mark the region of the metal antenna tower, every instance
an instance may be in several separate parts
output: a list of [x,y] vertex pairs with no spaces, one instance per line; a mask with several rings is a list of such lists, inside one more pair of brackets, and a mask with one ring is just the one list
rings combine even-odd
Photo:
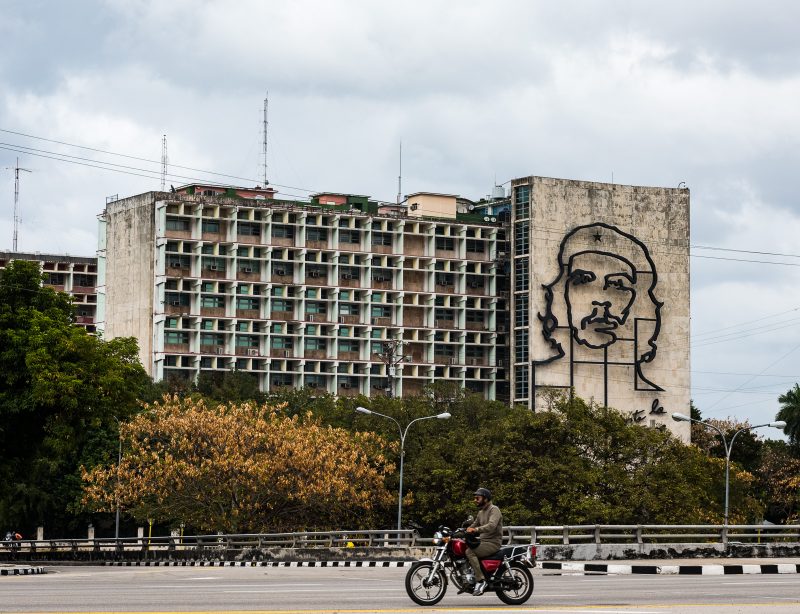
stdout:
[[406,355],[404,351],[407,345],[404,341],[397,339],[383,341],[383,351],[376,354],[378,357],[386,366],[388,385],[386,390],[388,398],[396,397],[396,381],[399,377],[398,371],[398,367],[411,359],[411,355]]
[[402,141],[400,141],[399,150],[399,166],[398,185],[397,204],[400,204],[402,199],[402,190],[401,186],[402,176]]
[[267,131],[269,128],[269,122],[267,119],[268,116],[267,113],[269,109],[269,92],[267,92],[267,96],[264,100],[264,140],[262,152],[261,152],[264,157],[264,185],[265,189],[269,184],[269,181],[267,179]]
[[162,140],[161,168],[161,192],[165,191],[168,161],[167,146],[167,139],[166,135],[162,135]]
[[[32,173],[30,169],[23,168],[19,166],[19,158],[17,158],[15,167],[12,168],[15,172],[14,198],[13,221],[13,250],[15,253],[18,249],[18,233],[21,220],[19,213],[19,173],[22,171]],[[12,167],[6,167],[10,169]]]

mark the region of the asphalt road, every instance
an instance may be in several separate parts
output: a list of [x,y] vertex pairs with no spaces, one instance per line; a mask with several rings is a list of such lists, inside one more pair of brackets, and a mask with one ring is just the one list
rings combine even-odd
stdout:
[[583,614],[623,613],[628,614],[660,614],[667,612],[714,614],[797,614],[800,610],[800,575],[704,576],[623,576],[545,575],[536,571],[534,596],[525,607],[507,607],[494,595],[478,597],[456,594],[452,589],[436,608],[418,608],[407,596],[404,589],[405,568],[155,568],[73,567],[48,567],[45,575],[0,577],[0,612],[216,612],[239,611],[282,612],[428,612],[447,611],[491,613],[524,611]]

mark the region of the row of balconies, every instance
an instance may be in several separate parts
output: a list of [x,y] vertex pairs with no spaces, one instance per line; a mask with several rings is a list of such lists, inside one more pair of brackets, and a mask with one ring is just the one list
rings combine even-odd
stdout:
[[[358,361],[370,363],[376,363],[381,361],[371,359],[372,352],[343,352],[333,353],[329,350],[271,349],[267,350],[249,347],[235,347],[235,352],[231,354],[226,346],[200,346],[199,354],[215,356],[243,356],[254,358],[300,359],[323,361]],[[453,356],[437,354],[424,358],[421,353],[411,353],[411,359],[403,364],[433,364],[457,366],[479,366],[492,367],[489,356],[479,357],[468,357],[461,359]],[[168,354],[192,354],[190,344],[170,344],[164,343],[164,352]]]

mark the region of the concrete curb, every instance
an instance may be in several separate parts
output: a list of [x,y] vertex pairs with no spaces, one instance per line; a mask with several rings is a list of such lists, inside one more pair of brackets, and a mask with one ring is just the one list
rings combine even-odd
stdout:
[[657,574],[668,575],[730,575],[753,574],[793,574],[800,573],[800,564],[751,564],[729,565],[714,564],[694,565],[632,565],[581,563],[539,562],[536,567],[546,570],[556,570],[615,575]]
[[27,575],[42,574],[46,573],[44,567],[38,567],[21,566],[17,567],[5,568],[0,568],[0,576],[23,575]]
[[160,566],[187,567],[385,567],[398,567],[411,566],[415,561],[228,561],[184,560],[182,561],[134,561],[106,562],[104,566],[143,567],[156,567]]

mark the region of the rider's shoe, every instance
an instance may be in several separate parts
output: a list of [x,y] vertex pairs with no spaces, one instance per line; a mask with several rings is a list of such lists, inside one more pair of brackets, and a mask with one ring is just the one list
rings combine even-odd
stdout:
[[472,594],[475,596],[479,596],[483,594],[487,587],[487,583],[485,580],[481,580],[483,581],[480,581],[476,584]]

